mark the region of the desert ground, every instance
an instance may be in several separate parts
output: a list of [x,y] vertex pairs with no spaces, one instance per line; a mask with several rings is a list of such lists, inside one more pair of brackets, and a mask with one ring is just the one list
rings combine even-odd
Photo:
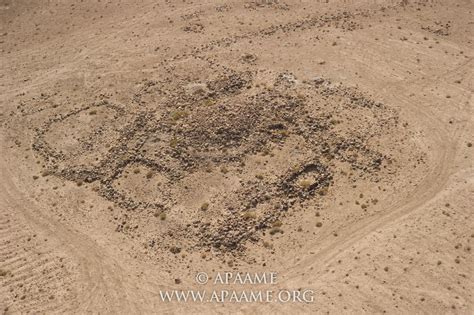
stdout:
[[[40,313],[163,314],[473,314],[474,172],[473,60],[474,4],[469,0],[261,0],[257,1],[83,0],[0,0],[0,312],[7,314]],[[314,299],[283,301],[193,301],[163,300],[163,292],[213,291],[311,291]],[[215,283],[220,274],[277,274],[277,283]],[[204,273],[208,276],[202,283],[197,275]]]

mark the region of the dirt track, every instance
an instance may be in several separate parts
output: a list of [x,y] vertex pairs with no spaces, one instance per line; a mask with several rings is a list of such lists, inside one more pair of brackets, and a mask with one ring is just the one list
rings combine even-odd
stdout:
[[[0,3],[1,31],[1,86],[0,306],[7,313],[231,313],[390,313],[469,314],[473,312],[473,227],[473,89],[472,2],[464,1],[301,2],[295,1],[172,3],[168,1],[31,3],[22,1],[4,1]],[[197,272],[229,271],[278,273],[278,288],[315,290],[314,303],[181,303],[160,301],[160,290],[193,289],[215,290],[212,285],[198,286],[194,278]],[[277,289],[265,285],[234,287],[238,289]]]

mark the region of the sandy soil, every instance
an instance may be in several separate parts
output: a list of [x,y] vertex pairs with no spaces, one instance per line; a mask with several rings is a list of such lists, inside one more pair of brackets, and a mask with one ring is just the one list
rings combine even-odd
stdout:
[[[472,245],[474,240],[473,95],[473,2],[468,0],[426,1],[289,1],[103,1],[40,1],[0,0],[0,142],[0,309],[5,313],[193,313],[472,314],[474,293]],[[313,291],[313,301],[234,302],[164,301],[161,294],[175,290],[232,291]],[[224,272],[259,274],[277,273],[277,283],[221,285],[214,282]],[[204,271],[210,278],[206,284],[199,284],[196,275]]]

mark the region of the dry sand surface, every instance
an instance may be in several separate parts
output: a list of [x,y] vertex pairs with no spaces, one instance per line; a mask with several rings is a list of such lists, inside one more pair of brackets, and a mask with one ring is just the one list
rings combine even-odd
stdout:
[[[105,314],[173,313],[306,314],[473,314],[474,172],[473,77],[474,3],[469,0],[261,0],[257,1],[85,0],[0,0],[0,313],[98,313]],[[206,292],[204,301],[166,301],[162,292]],[[277,280],[264,283],[238,282],[236,276],[268,276],[275,272]],[[242,297],[247,292],[274,292],[272,301],[249,301]],[[209,300],[213,293],[235,292],[234,299]],[[233,274],[230,285],[216,281],[227,271]],[[208,279],[197,277],[199,271],[208,274]]]

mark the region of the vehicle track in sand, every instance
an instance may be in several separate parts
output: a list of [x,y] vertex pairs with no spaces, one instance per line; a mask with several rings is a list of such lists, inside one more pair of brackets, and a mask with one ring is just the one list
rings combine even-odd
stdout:
[[[145,310],[137,303],[130,302],[153,298],[156,291],[152,289],[145,298],[139,288],[143,283],[134,282],[126,276],[127,272],[95,242],[86,236],[73,231],[62,224],[45,215],[34,202],[24,203],[28,199],[18,188],[13,181],[8,161],[2,160],[0,166],[3,180],[0,184],[2,193],[0,197],[1,208],[6,210],[1,227],[2,244],[9,244],[8,240],[12,238],[12,225],[11,214],[13,209],[25,219],[29,226],[48,238],[52,239],[77,262],[80,272],[80,281],[81,287],[78,291],[77,307],[74,311],[96,311],[101,308],[104,312],[116,313],[125,310],[133,314]],[[282,285],[298,278],[301,271],[313,266],[317,266],[315,272],[320,272],[347,250],[363,238],[386,225],[394,222],[415,211],[437,196],[443,189],[452,172],[453,163],[459,144],[458,140],[465,131],[465,126],[457,129],[453,135],[449,135],[444,126],[436,117],[427,112],[425,108],[414,105],[407,99],[400,99],[401,86],[392,87],[395,92],[387,92],[387,98],[397,99],[400,105],[406,106],[405,110],[420,118],[420,122],[433,142],[430,161],[432,166],[421,185],[417,186],[404,200],[398,200],[387,207],[383,212],[377,213],[339,231],[339,237],[330,239],[324,246],[315,243],[307,248],[318,248],[316,254],[305,257],[284,274],[281,275]],[[25,264],[21,263],[22,256],[13,256],[15,240],[11,240],[12,246],[6,246],[1,249],[7,259],[2,263],[16,276],[10,285],[14,285],[13,281],[37,280],[30,274],[36,270],[46,266],[49,262],[39,259]],[[52,303],[44,306],[44,311],[64,312],[72,309]],[[33,304],[35,310],[42,309],[42,304]],[[52,267],[49,272],[56,272],[57,267]],[[405,91],[402,95],[409,95],[411,91]],[[2,146],[7,150],[3,137]],[[15,236],[22,231],[16,231]],[[38,300],[43,300],[39,295]]]
[[[104,251],[95,242],[84,235],[77,233],[60,223],[44,214],[41,209],[32,202],[26,203],[29,199],[21,192],[12,180],[13,176],[8,168],[8,162],[2,159],[0,163],[0,171],[2,175],[0,200],[2,209],[11,215],[13,213],[24,218],[28,225],[35,233],[39,233],[48,239],[52,239],[51,243],[65,251],[73,261],[77,263],[80,277],[75,285],[80,287],[77,290],[78,300],[72,302],[78,304],[74,311],[95,312],[101,309],[105,312],[114,313],[125,311],[131,313],[138,311],[137,305],[130,302],[130,291],[125,288],[124,271],[114,260],[105,255]],[[26,268],[19,264],[12,264],[8,266],[10,272],[15,275],[22,272],[30,274],[35,272],[34,267]],[[7,243],[12,233],[21,235],[22,231],[7,225],[7,231],[3,236],[1,241]],[[72,310],[74,304],[68,307],[64,304],[63,308],[54,307],[53,310],[59,312]],[[21,255],[15,259],[21,261]],[[37,262],[39,266],[45,262]],[[5,143],[1,138],[3,148]],[[10,249],[6,246],[5,251]]]
[[[367,217],[338,231],[338,237],[327,236],[321,245],[321,240],[315,243],[311,243],[305,248],[307,253],[311,249],[316,253],[309,255],[303,255],[298,263],[294,264],[293,257],[282,263],[282,266],[293,266],[288,270],[280,275],[279,285],[284,286],[299,279],[303,270],[310,270],[314,273],[322,275],[329,265],[334,264],[339,257],[364,238],[388,225],[392,224],[415,212],[422,210],[424,206],[437,199],[440,194],[444,193],[449,179],[458,172],[455,166],[456,158],[462,144],[461,139],[469,134],[469,125],[473,121],[468,119],[461,124],[453,131],[448,130],[445,123],[426,106],[415,103],[406,96],[412,94],[418,90],[405,84],[399,84],[389,87],[384,93],[385,98],[402,107],[407,114],[417,118],[420,126],[427,135],[426,141],[430,141],[430,171],[414,189],[408,192],[405,198],[400,200],[396,200],[386,205],[385,210]],[[468,67],[474,59],[470,59],[458,67],[445,73],[419,83],[416,87],[424,87],[438,83],[447,76],[457,73],[459,77],[466,77],[470,79]],[[251,311],[259,311],[271,309],[276,312],[280,306],[270,304],[270,305],[250,307]],[[463,110],[472,114],[472,95],[471,102],[467,102]],[[294,306],[301,311],[306,310],[306,305],[299,304]]]
[[[155,279],[153,274],[148,273],[146,278],[133,277],[138,271],[132,266],[118,260],[89,236],[74,230],[44,213],[40,206],[22,193],[14,182],[14,177],[7,160],[2,158],[0,162],[0,173],[3,179],[0,183],[0,221],[0,251],[2,259],[0,268],[5,268],[13,277],[6,279],[5,284],[0,293],[4,293],[14,286],[27,286],[30,282],[38,287],[45,286],[60,290],[72,292],[61,301],[50,298],[48,291],[33,294],[32,302],[23,304],[21,308],[22,312],[74,313],[81,314],[86,313],[131,314],[154,313],[158,305],[161,311],[165,312],[174,310],[174,305],[160,304],[159,289],[171,289]],[[24,221],[24,227],[31,231],[30,235],[39,235],[48,241],[47,247],[35,246],[35,252],[49,254],[61,253],[75,265],[74,274],[65,273],[60,264],[48,262],[52,259],[35,258],[23,263],[27,258],[35,256],[28,252],[19,253],[18,243],[20,239],[28,238],[28,234],[15,222]],[[0,139],[1,147],[7,151],[3,135]],[[1,305],[7,311],[10,305]],[[141,271],[149,271],[142,266]]]
[[[30,286],[63,287],[72,289],[64,294],[63,300],[56,298],[50,299],[47,291],[38,293],[32,300],[22,305],[21,311],[47,312],[106,313],[136,313],[153,312],[158,304],[161,312],[180,311],[171,305],[167,306],[159,303],[157,292],[162,285],[150,278],[145,281],[131,276],[135,270],[106,250],[91,237],[76,231],[48,215],[41,206],[26,195],[15,181],[15,170],[11,169],[12,164],[5,153],[0,160],[0,239],[0,269],[7,269],[13,276],[0,280],[7,285],[0,292],[7,295],[9,290],[21,284],[26,287]],[[284,285],[298,280],[302,271],[314,266],[314,274],[320,274],[341,255],[364,238],[378,230],[422,209],[445,190],[447,182],[454,173],[455,159],[462,144],[460,140],[467,135],[469,121],[459,124],[456,130],[448,130],[438,115],[426,106],[414,103],[407,96],[415,92],[420,88],[437,82],[446,76],[456,74],[466,78],[468,69],[472,66],[472,58],[451,71],[441,74],[430,80],[419,81],[413,80],[386,87],[383,96],[389,102],[403,108],[405,115],[411,115],[418,118],[420,128],[424,130],[431,149],[429,170],[421,183],[399,200],[390,200],[383,211],[373,214],[339,230],[337,239],[328,235],[314,243],[309,243],[304,249],[316,249],[315,254],[303,255],[297,265],[288,260],[282,266],[279,285]],[[35,233],[49,241],[34,249],[23,249],[18,246]],[[242,311],[261,311],[270,309],[275,312],[279,311],[279,304],[245,306]],[[78,266],[65,273],[58,257],[57,252],[66,254],[72,265]],[[54,78],[56,74],[52,71],[34,82],[29,88],[35,88]],[[251,38],[260,31],[243,36],[239,35],[231,36],[231,41]],[[2,131],[0,146],[2,152],[8,152],[8,145]],[[202,311],[202,308],[186,305],[181,312]],[[306,311],[306,305],[296,305],[293,310]],[[125,73],[129,70],[110,70],[110,73]],[[466,112],[472,112],[472,105],[467,104]],[[217,50],[218,44],[212,44],[210,50]],[[286,23],[290,26],[299,21]],[[220,41],[224,43],[229,40],[224,38]],[[197,53],[207,52],[204,48]],[[14,91],[19,92],[29,86]]]

